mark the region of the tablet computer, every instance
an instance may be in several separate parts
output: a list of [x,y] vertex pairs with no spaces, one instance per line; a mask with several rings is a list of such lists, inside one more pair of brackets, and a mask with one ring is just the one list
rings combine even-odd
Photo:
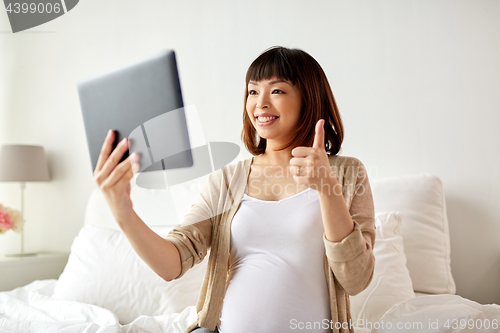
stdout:
[[172,169],[192,166],[193,162],[180,84],[174,50],[167,50],[150,57],[77,82],[80,103],[93,173],[95,170],[102,146],[109,130],[114,130],[116,134],[113,149],[125,137],[129,138],[129,151],[125,153],[120,162],[124,160],[133,152],[138,152],[140,157],[140,171],[150,171]]

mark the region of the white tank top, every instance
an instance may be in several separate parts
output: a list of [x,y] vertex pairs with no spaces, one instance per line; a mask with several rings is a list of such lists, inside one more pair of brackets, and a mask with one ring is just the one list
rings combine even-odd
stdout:
[[222,311],[220,333],[230,333],[239,332],[256,333],[297,332],[305,329],[309,332],[329,332],[330,315],[329,294],[323,262],[325,252],[323,238],[324,231],[318,195],[316,190],[309,188],[290,197],[277,201],[264,201],[244,194],[239,208],[233,218],[231,225],[231,248],[229,274]]

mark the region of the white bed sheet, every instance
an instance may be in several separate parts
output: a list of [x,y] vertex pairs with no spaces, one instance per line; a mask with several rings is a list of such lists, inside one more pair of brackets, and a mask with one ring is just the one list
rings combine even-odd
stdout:
[[[483,305],[457,295],[442,294],[430,295],[421,295],[401,303],[394,306],[385,313],[378,322],[385,325],[380,328],[372,330],[372,333],[376,333],[402,331],[407,333],[414,332],[456,333],[461,332],[500,332],[500,305],[496,304]],[[397,331],[398,323],[403,326]],[[488,326],[487,330],[485,327],[486,323]],[[369,331],[358,331],[360,332],[370,332]]]
[[[0,332],[22,332],[45,333],[51,332],[78,333],[147,333],[182,333],[186,327],[196,319],[195,306],[189,306],[179,313],[167,314],[159,316],[141,316],[129,324],[125,325],[120,324],[115,314],[104,308],[78,302],[61,300],[51,298],[56,284],[58,280],[40,280],[8,292],[0,292]],[[437,333],[452,332],[500,332],[500,305],[493,304],[483,305],[461,297],[457,295],[422,295],[396,305],[386,312],[379,322],[379,326],[371,329],[364,328],[361,323],[352,323],[356,333],[393,333],[398,331],[411,332],[433,332]],[[421,323],[421,326],[397,330],[398,323]],[[472,330],[468,327],[460,327],[461,320],[469,323],[473,321],[475,325]],[[490,322],[490,329],[478,329],[478,323],[485,323]],[[450,327],[443,327],[448,319]],[[429,326],[435,322],[439,324],[435,327]],[[454,319],[457,323],[457,327],[453,328]],[[497,325],[495,329],[493,322]]]
[[194,306],[186,307],[182,312],[157,316],[141,316],[129,324],[121,326],[115,314],[108,310],[100,307],[74,301],[51,299],[57,280],[52,279],[35,281],[23,287],[17,288],[11,291],[0,293],[0,332],[22,332],[45,333],[53,332],[76,333],[130,333],[134,332],[169,333],[182,333],[186,327],[196,319],[196,311]]

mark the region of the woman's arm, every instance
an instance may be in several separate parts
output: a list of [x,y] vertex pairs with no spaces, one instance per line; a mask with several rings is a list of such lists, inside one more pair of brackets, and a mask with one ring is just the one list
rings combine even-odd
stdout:
[[209,218],[203,221],[192,224],[181,224],[172,229],[166,237],[167,240],[177,248],[178,253],[180,256],[180,268],[179,273],[172,278],[177,279],[181,277],[192,267],[202,262],[211,246],[212,230],[212,224]]
[[181,266],[179,253],[174,245],[161,237],[154,232],[137,216],[130,198],[131,187],[130,182],[134,174],[132,165],[137,163],[140,157],[135,153],[129,156],[121,163],[120,160],[129,147],[129,142],[127,138],[123,139],[113,151],[112,145],[116,135],[114,131],[110,130],[103,144],[101,151],[94,173],[95,180],[104,196],[111,211],[116,221],[125,234],[134,249],[143,260],[162,278],[169,281],[178,275]]
[[[374,266],[375,261],[372,250],[375,239],[374,212],[374,205],[366,170],[360,160],[352,157],[346,159],[347,163],[342,166],[343,174],[342,185],[338,182],[336,173],[331,169],[331,161],[325,150],[324,137],[324,119],[320,119],[316,124],[314,141],[312,147],[295,147],[291,152],[294,157],[290,159],[290,165],[295,167],[297,174],[293,176],[295,181],[315,188],[318,192],[325,232],[323,237],[328,261],[334,275],[348,294],[354,295],[365,289],[369,284],[373,276]],[[352,200],[348,209],[344,195]],[[302,176],[299,171],[303,166],[307,172]]]
[[318,191],[319,200],[321,208],[322,218],[324,225],[326,239],[331,242],[339,242],[342,240],[354,230],[354,224],[352,220],[351,215],[347,207],[342,193],[342,189],[336,178],[330,178],[329,184],[323,188],[323,191]]
[[374,269],[375,259],[372,251],[375,240],[374,205],[370,185],[364,165],[358,160],[358,166],[350,166],[356,174],[356,181],[354,185],[346,184],[344,191],[354,193],[349,211],[339,187],[327,196],[323,193],[323,199],[320,195],[320,202],[325,229],[324,242],[329,265],[340,284],[349,295],[355,295],[364,290],[372,280]]
[[171,242],[160,236],[150,229],[140,218],[134,211],[130,220],[126,221],[117,221],[130,243],[135,251],[148,266],[157,274],[166,281],[170,281],[177,277],[181,271],[181,264],[180,255],[176,247]]
[[[203,259],[210,244],[211,230],[210,221],[198,224],[199,228],[193,226],[179,227],[174,228],[169,235],[171,240],[163,238],[150,229],[139,217],[134,210],[130,196],[131,187],[130,182],[134,174],[132,166],[140,160],[136,152],[120,162],[121,157],[128,150],[129,144],[127,137],[113,150],[111,145],[115,139],[116,134],[110,130],[102,147],[94,174],[95,181],[101,190],[116,221],[125,234],[133,248],[145,263],[157,274],[165,280],[170,281],[180,277],[191,267]],[[189,220],[189,216],[201,222],[207,210],[206,191],[201,193],[197,203],[192,206],[190,213],[186,215],[185,220]]]

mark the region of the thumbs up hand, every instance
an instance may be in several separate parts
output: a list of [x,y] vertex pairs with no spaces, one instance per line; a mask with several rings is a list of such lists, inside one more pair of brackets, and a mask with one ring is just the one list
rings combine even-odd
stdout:
[[[322,194],[322,187],[326,184],[336,184],[336,178],[331,168],[325,148],[324,138],[325,136],[324,124],[325,120],[321,119],[316,123],[314,141],[312,147],[296,147],[291,152],[294,157],[290,159],[290,169],[294,176],[293,177],[298,185],[304,184],[318,191],[319,194]],[[300,175],[298,175],[298,170],[300,170]]]

